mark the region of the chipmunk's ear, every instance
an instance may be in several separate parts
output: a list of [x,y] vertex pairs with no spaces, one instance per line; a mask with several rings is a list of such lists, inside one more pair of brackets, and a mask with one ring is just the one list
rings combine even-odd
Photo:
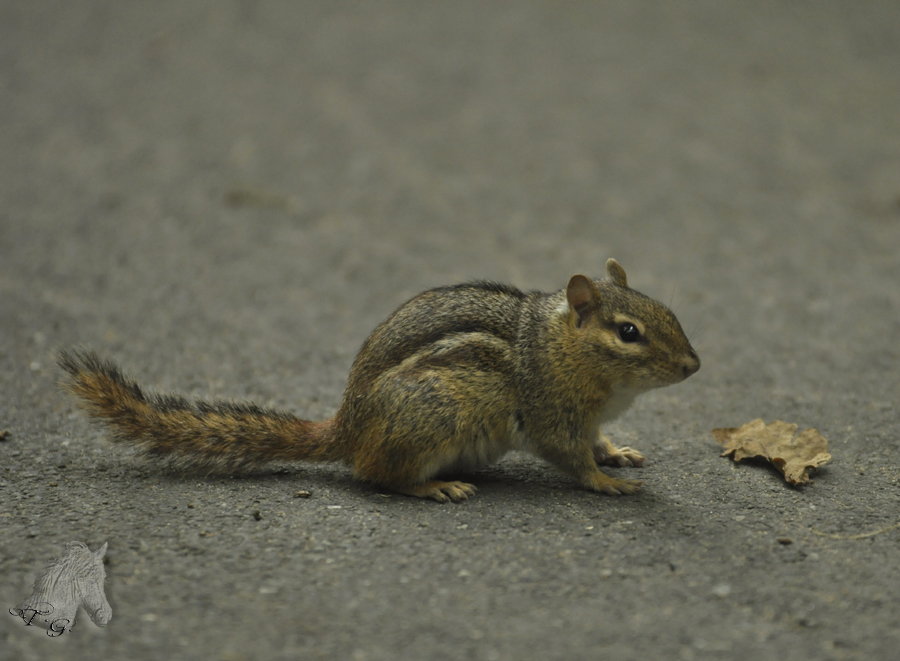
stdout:
[[622,287],[627,287],[627,279],[625,271],[621,265],[614,259],[610,257],[606,264],[606,268],[608,277],[613,283]]
[[99,548],[93,552],[93,556],[97,559],[102,559],[105,555],[107,551],[108,545],[108,541]]
[[571,277],[566,290],[567,300],[571,309],[577,313],[579,327],[584,322],[599,300],[600,295],[596,286],[591,279],[583,275],[578,274]]

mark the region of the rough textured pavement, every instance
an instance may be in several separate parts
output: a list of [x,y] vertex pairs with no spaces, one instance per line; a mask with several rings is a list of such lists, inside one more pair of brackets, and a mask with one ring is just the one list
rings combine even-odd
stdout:
[[[470,2],[32,2],[0,2],[0,432],[0,591],[0,658],[7,659],[645,659],[890,659],[900,644],[900,528],[861,538],[897,523],[900,491],[900,4],[893,2]],[[613,439],[646,452],[646,467],[612,472],[646,480],[639,496],[612,498],[589,493],[539,461],[515,455],[473,479],[481,491],[467,503],[442,505],[388,494],[354,482],[344,468],[297,466],[234,480],[165,474],[141,457],[110,444],[56,387],[55,349],[82,344],[112,357],[147,385],[194,395],[245,398],[315,418],[335,411],[350,362],[369,331],[403,301],[424,288],[482,277],[552,291],[578,271],[599,274],[610,255],[622,262],[633,286],[673,306],[703,359],[702,371],[683,384],[649,394],[609,430]],[[27,596],[36,572],[70,540],[109,545],[106,590],[114,618],[103,630],[81,615],[74,631],[54,639],[4,613]],[[761,418],[816,427],[829,439],[833,460],[806,489],[790,489],[769,468],[722,459],[709,430]]]

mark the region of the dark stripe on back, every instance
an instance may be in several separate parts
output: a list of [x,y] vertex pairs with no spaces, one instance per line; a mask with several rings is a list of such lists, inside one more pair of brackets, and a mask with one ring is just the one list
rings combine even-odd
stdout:
[[507,284],[492,281],[482,280],[478,280],[454,285],[441,286],[428,290],[434,292],[446,292],[463,290],[468,289],[474,289],[491,293],[507,295],[520,299],[525,299],[528,295],[517,288]]

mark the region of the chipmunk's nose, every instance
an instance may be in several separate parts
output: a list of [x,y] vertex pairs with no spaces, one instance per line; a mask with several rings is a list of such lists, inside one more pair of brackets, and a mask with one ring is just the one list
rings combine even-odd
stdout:
[[700,368],[700,359],[696,352],[692,349],[689,350],[688,358],[682,368],[683,378],[685,379],[697,372]]

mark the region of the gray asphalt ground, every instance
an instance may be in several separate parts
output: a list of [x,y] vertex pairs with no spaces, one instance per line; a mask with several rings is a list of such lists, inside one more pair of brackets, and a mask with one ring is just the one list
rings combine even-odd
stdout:
[[[342,2],[60,1],[0,2],[0,429],[10,433],[0,444],[0,659],[352,659],[895,659],[900,645],[900,528],[900,459],[900,5],[896,2]],[[233,480],[166,474],[140,456],[111,444],[58,389],[54,351],[74,344],[94,348],[155,389],[250,400],[317,419],[335,412],[352,358],[368,333],[400,303],[425,288],[483,277],[544,290],[560,289],[576,271],[600,275],[610,255],[622,262],[634,287],[673,306],[703,360],[702,371],[683,384],[648,394],[607,432],[649,455],[645,468],[610,471],[646,481],[636,497],[607,497],[588,492],[540,461],[515,455],[473,478],[480,492],[468,502],[444,505],[391,494],[354,482],[344,467],[299,465]],[[5,613],[27,596],[37,572],[71,540],[109,545],[106,589],[114,618],[101,630],[82,614],[74,631],[55,639]],[[820,429],[834,458],[805,489],[790,488],[768,467],[722,459],[709,430],[761,418]]]

